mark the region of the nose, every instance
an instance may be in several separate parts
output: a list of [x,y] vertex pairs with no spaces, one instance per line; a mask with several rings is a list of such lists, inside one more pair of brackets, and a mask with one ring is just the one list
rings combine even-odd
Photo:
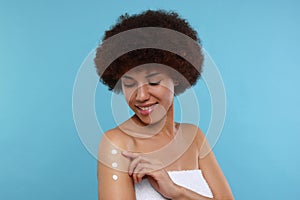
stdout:
[[147,85],[143,85],[139,87],[138,86],[136,93],[136,100],[142,102],[146,101],[147,99],[148,101],[150,94],[149,96]]

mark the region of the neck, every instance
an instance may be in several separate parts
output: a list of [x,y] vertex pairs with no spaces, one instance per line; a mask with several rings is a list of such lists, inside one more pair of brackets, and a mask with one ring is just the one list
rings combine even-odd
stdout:
[[164,134],[170,137],[174,137],[174,136],[176,132],[176,124],[174,120],[174,104],[172,104],[165,117],[165,121],[164,119],[162,123],[161,121],[160,127],[162,127],[160,133],[158,134]]

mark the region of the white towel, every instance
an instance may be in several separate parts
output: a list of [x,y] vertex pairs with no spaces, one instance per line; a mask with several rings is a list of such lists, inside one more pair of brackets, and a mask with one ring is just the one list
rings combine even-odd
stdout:
[[[176,184],[189,189],[204,196],[212,198],[213,196],[211,191],[207,183],[202,174],[201,170],[186,170],[182,171],[169,171],[168,173],[170,177],[173,181]],[[151,185],[147,178],[144,178],[139,184],[135,184],[136,199],[139,200],[164,200],[167,198],[165,198],[158,193]]]

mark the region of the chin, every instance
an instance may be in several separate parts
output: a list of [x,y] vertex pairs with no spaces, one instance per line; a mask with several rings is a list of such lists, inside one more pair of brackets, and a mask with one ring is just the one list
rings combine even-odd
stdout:
[[151,116],[141,116],[137,115],[138,118],[143,124],[148,125],[153,125],[163,121],[165,116],[163,116],[159,118],[155,117],[156,118],[152,117],[151,119]]
[[144,115],[137,110],[134,110],[135,114],[135,116],[142,124],[147,125],[154,125],[158,123],[162,122],[166,120],[166,116],[167,112],[166,113],[165,109],[161,109],[157,108],[157,109],[150,113],[146,115]]

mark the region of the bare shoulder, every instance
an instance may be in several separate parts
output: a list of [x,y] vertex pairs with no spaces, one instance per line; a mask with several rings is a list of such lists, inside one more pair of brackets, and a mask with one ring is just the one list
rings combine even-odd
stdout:
[[104,139],[108,140],[114,144],[120,147],[121,148],[126,146],[126,144],[130,138],[129,136],[122,131],[117,127],[112,129],[111,129],[105,132],[105,134],[103,136],[102,140]]
[[200,131],[202,132],[200,128],[197,126],[193,124],[189,123],[181,123],[178,125],[184,129],[182,130],[192,131],[193,130],[197,132]]
[[[126,134],[119,129],[118,128],[114,128],[114,129],[109,130],[103,135],[99,144],[98,151],[98,161],[107,166],[115,168],[115,169],[123,171],[127,171],[129,162],[129,160],[122,155],[122,152],[128,150],[129,147],[131,142],[131,137]],[[116,163],[117,161],[118,167],[113,167],[116,166],[115,164],[112,166],[112,163]]]
[[205,136],[201,129],[197,126],[193,124],[187,123],[181,123],[180,126],[183,131],[184,131],[185,135],[188,134],[188,135],[192,135],[194,138],[194,139],[197,143],[201,143],[204,142],[205,138]]
[[193,140],[193,143],[197,150],[198,154],[199,157],[201,158],[208,154],[211,150],[210,146],[202,130],[197,126],[193,124],[185,123],[181,123],[180,126],[184,133],[184,137],[187,138],[189,138],[189,140]]

